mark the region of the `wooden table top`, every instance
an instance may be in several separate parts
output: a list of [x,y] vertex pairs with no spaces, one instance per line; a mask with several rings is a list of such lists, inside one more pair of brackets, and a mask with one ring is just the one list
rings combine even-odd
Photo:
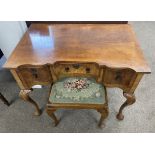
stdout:
[[6,68],[15,68],[19,66],[24,64],[41,65],[50,63],[52,64],[57,61],[68,61],[91,62],[95,62],[101,65],[105,65],[111,67],[118,68],[130,68],[138,72],[142,72],[149,73],[150,69],[136,40],[134,32],[129,24],[55,24],[51,25],[45,24],[32,24],[23,37],[17,46],[4,66]]

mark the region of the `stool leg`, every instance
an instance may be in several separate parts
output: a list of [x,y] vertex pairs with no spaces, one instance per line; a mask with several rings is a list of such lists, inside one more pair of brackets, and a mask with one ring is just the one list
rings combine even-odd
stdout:
[[55,109],[51,110],[50,108],[50,110],[48,109],[46,110],[48,115],[54,120],[55,126],[57,126],[59,122],[59,121],[56,116],[55,117],[54,111],[57,111]]
[[104,120],[107,118],[108,114],[108,109],[99,109],[98,111],[101,115],[98,125],[99,127],[106,126],[104,124]]

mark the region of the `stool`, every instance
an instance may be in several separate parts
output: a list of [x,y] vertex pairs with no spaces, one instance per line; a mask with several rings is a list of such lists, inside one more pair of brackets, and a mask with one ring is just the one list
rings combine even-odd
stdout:
[[58,109],[62,108],[69,109],[94,109],[98,111],[101,115],[101,117],[98,124],[100,127],[103,125],[103,121],[108,115],[108,104],[106,87],[96,82],[95,79],[90,78],[72,77],[70,78],[65,78],[58,80],[60,81],[55,82],[51,88],[49,99],[49,103],[47,105],[46,110],[48,115],[54,120],[55,126],[59,123],[59,121],[55,115],[54,112]]

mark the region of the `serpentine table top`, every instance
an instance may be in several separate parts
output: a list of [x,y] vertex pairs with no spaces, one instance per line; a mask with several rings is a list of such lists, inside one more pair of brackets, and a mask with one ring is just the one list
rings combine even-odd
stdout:
[[32,24],[23,37],[13,52],[4,66],[6,68],[16,68],[21,65],[28,64],[35,65],[52,64],[58,61],[91,62],[95,62],[101,65],[105,65],[110,67],[119,68],[130,68],[138,72],[148,73],[151,72],[149,67],[137,42],[133,31],[131,25],[127,24],[50,24],[52,25],[44,24]]

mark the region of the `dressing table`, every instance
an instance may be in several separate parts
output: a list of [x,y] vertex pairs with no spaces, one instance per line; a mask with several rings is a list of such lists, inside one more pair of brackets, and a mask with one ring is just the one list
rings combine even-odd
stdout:
[[21,90],[19,94],[21,98],[31,103],[35,106],[35,114],[40,116],[41,112],[37,104],[29,95],[32,90],[32,85],[48,85],[53,83],[56,79],[54,75],[67,75],[71,76],[79,74],[86,74],[89,76],[97,76],[98,82],[103,84],[107,87],[116,87],[123,90],[123,94],[126,99],[125,103],[123,103],[118,112],[117,117],[121,121],[124,117],[122,111],[128,105],[133,104],[136,100],[134,93],[138,85],[144,74],[150,73],[151,71],[138,44],[133,31],[131,25],[127,24],[32,24],[19,43],[4,66],[4,68],[8,68],[11,72],[16,80]]

